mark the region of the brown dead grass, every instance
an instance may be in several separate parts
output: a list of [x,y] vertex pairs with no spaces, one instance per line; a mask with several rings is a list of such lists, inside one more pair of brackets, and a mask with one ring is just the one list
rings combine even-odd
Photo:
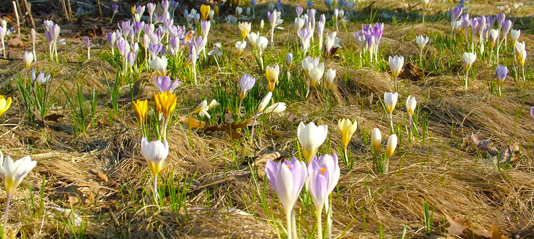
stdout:
[[[53,111],[65,115],[56,125],[44,128],[25,122],[25,115],[15,89],[3,93],[16,98],[12,108],[3,115],[5,122],[0,129],[3,139],[2,150],[16,159],[28,154],[39,164],[23,183],[12,204],[11,231],[23,231],[32,238],[48,238],[73,236],[57,213],[47,212],[41,219],[27,216],[29,194],[38,197],[44,189],[44,205],[74,209],[84,220],[87,233],[90,237],[156,238],[162,235],[173,238],[276,238],[275,224],[282,222],[282,212],[272,188],[267,184],[267,205],[275,214],[266,213],[258,201],[257,193],[263,186],[263,164],[257,165],[260,186],[256,186],[246,162],[252,162],[260,152],[276,149],[297,156],[295,130],[300,121],[328,124],[330,130],[329,139],[335,150],[340,144],[336,120],[345,117],[358,120],[359,128],[349,147],[357,162],[352,171],[343,168],[339,187],[333,195],[334,215],[334,238],[377,238],[379,224],[384,225],[386,238],[399,237],[405,224],[408,228],[408,238],[422,237],[423,214],[422,201],[428,201],[434,211],[434,238],[441,234],[448,225],[443,214],[466,219],[472,231],[483,235],[493,224],[510,236],[534,228],[534,194],[532,133],[534,126],[527,110],[534,102],[531,81],[524,84],[525,89],[517,92],[518,85],[510,78],[503,87],[504,97],[497,97],[488,93],[486,80],[493,79],[493,66],[477,61],[476,76],[466,94],[457,75],[429,75],[424,79],[402,79],[406,88],[401,95],[394,118],[396,124],[405,125],[404,101],[409,93],[417,98],[421,116],[424,111],[429,115],[429,134],[425,147],[419,142],[406,142],[404,138],[390,164],[390,174],[376,175],[372,173],[371,154],[363,138],[375,126],[388,133],[388,120],[378,102],[393,86],[389,73],[366,68],[362,69],[343,67],[344,59],[328,63],[347,81],[339,80],[337,90],[339,105],[327,112],[317,98],[292,104],[284,115],[271,117],[261,127],[258,141],[252,146],[245,140],[229,140],[226,134],[189,130],[181,123],[173,124],[169,131],[170,152],[164,174],[181,178],[180,187],[186,184],[183,177],[195,175],[187,199],[187,208],[175,213],[167,206],[158,209],[143,192],[150,187],[151,182],[146,169],[146,163],[139,153],[140,137],[130,103],[121,103],[121,116],[108,123],[109,105],[106,80],[113,80],[115,68],[97,57],[98,48],[93,50],[93,60],[78,63],[86,49],[74,44],[60,54],[68,64],[49,63],[45,60],[34,63],[35,68],[54,69],[54,87],[62,85],[66,92],[75,92],[78,80],[84,82],[86,92],[96,88],[99,96],[98,125],[88,128],[88,136],[75,136],[72,126],[72,109],[59,106]],[[388,46],[384,54],[418,57],[418,50],[414,42],[415,34],[448,35],[450,26],[443,22],[421,24],[386,25],[383,44]],[[499,149],[513,143],[521,144],[521,155],[507,169],[497,170],[481,151],[459,149],[462,138],[472,133],[493,141]],[[199,87],[185,86],[179,91],[197,103],[210,93],[212,82],[222,79],[234,85],[239,76],[217,74],[213,65],[201,73],[206,84]],[[222,24],[212,28],[212,42],[220,42],[231,52],[237,37],[225,37],[230,33],[238,35],[238,26]],[[240,66],[239,73],[256,72],[257,68],[251,53],[247,50],[242,58],[230,60]],[[22,68],[21,62],[0,60],[0,76],[8,80]],[[293,28],[289,27],[275,35],[279,45],[299,46],[291,38]],[[300,223],[309,233],[313,214],[301,205],[296,206],[301,213]],[[351,26],[349,33],[338,34],[345,40],[343,52],[357,49],[350,33],[359,28],[357,24]],[[408,8],[407,2],[388,1],[379,5],[385,8]],[[496,3],[471,5],[473,11],[487,13]],[[534,41],[531,35],[522,35],[521,40],[527,41],[527,49],[532,49]],[[450,4],[435,2],[432,6],[435,12]],[[427,57],[438,51],[430,43],[426,51]],[[259,5],[255,14],[265,13],[266,5]],[[196,105],[183,105],[182,114]],[[107,181],[95,174],[94,170],[106,175]],[[12,57],[20,56],[25,49],[18,49]],[[364,232],[363,213],[368,231]],[[63,93],[58,102],[65,104]],[[263,83],[263,77],[257,77],[259,85]],[[514,116],[521,109],[519,119]],[[45,178],[45,188],[40,187]]]

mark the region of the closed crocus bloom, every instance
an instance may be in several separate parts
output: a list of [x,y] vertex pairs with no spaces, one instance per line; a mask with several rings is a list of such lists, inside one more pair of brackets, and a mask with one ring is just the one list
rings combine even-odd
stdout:
[[508,73],[508,68],[506,66],[500,65],[496,68],[496,74],[498,81],[502,84],[504,81]]
[[381,142],[382,138],[380,130],[377,128],[375,128],[372,130],[371,141],[373,147],[373,151],[376,153],[374,154],[378,154],[380,151]]
[[389,138],[387,143],[386,150],[386,157],[388,158],[393,155],[397,145],[397,140],[398,142],[397,136],[394,134],[392,134]]
[[512,29],[511,32],[511,36],[512,44],[513,44],[519,39],[521,31],[520,30],[516,30]]
[[495,29],[491,29],[489,32],[489,38],[491,46],[492,47],[494,46],[497,41],[499,37],[499,31]]
[[254,78],[247,74],[244,74],[241,79],[240,82],[240,96],[239,94],[240,100],[243,100],[246,96],[249,90],[252,89],[255,84],[255,78]]
[[297,128],[297,137],[300,143],[302,152],[305,160],[308,164],[316,154],[318,149],[324,142],[326,138],[328,131],[328,126],[326,125],[317,126],[312,122],[306,125],[302,121]]
[[334,69],[329,69],[326,74],[326,86],[328,89],[332,89],[334,85],[334,79],[336,75],[336,70]]
[[259,33],[257,33],[251,32],[253,33],[249,33],[247,36],[248,39],[254,47],[256,47],[257,41],[257,40],[259,37],[260,36]]
[[429,41],[429,37],[427,37],[429,36],[425,37],[421,35],[417,35],[419,36],[416,36],[416,41],[420,49],[423,49]]
[[384,95],[384,102],[388,113],[391,114],[395,108],[398,98],[398,94],[397,92],[393,93],[389,92],[385,92]]
[[209,11],[210,13],[211,7],[208,5],[203,5],[205,4],[201,5],[200,10],[201,17],[202,21],[206,21],[208,17]]
[[169,76],[163,76],[165,77],[159,76],[158,77],[154,77],[153,80],[156,86],[160,92],[164,92],[168,91],[173,92],[181,83],[182,82],[178,79],[176,79],[173,83]]
[[257,38],[257,40],[256,44],[258,48],[261,54],[264,51],[268,44],[268,39],[265,37],[261,36]]
[[417,103],[415,97],[409,96],[408,97],[406,103],[406,107],[408,116],[413,116],[416,106]]
[[218,5],[214,5],[213,9],[214,11],[214,15],[217,17],[219,17],[219,6]]
[[260,22],[260,30],[263,30],[264,26],[264,22],[263,18]]
[[153,141],[149,142],[144,136],[141,143],[141,153],[143,157],[147,160],[149,168],[154,176],[156,176],[163,170],[164,166],[164,162],[167,157],[169,153],[169,148],[168,143],[166,140],[162,142],[158,140]]
[[346,148],[348,145],[352,136],[355,132],[357,128],[357,122],[355,121],[352,123],[350,119],[340,119],[338,123],[338,127],[341,133],[342,139],[342,143],[344,148]]
[[516,61],[519,65],[524,66],[527,53],[525,47],[525,43],[523,42],[516,42],[514,46],[514,51],[516,59]]
[[146,116],[148,109],[148,101],[146,100],[142,100],[138,99],[137,101],[133,101],[133,103],[134,109],[137,115],[138,119],[141,123],[144,123],[146,118]]
[[320,82],[323,76],[324,72],[324,61],[316,66],[314,66],[310,69],[309,74],[310,79],[311,81],[310,83],[312,87],[316,87]]
[[289,69],[291,67],[293,59],[293,57],[292,53],[287,53],[286,58],[286,65]]
[[[322,229],[321,216],[323,207],[326,205],[328,211],[328,197],[332,192],[339,181],[340,173],[337,156],[334,154],[333,156],[327,155],[321,156],[318,160],[316,156],[308,166],[308,173],[307,188],[313,200],[317,216],[317,230],[318,238],[322,238]],[[327,213],[327,226],[329,234],[331,230],[331,214]]]
[[264,108],[266,109],[262,112],[266,114],[275,113],[281,113],[286,110],[287,107],[285,103],[281,102],[277,102],[266,108]]
[[220,104],[214,99],[212,99],[208,105],[208,108],[211,109]]
[[427,9],[426,8],[428,7],[430,0],[422,0],[423,8]]
[[292,235],[296,233],[296,228],[292,228],[293,223],[292,222],[291,213],[307,178],[307,171],[306,164],[293,157],[291,161],[286,160],[282,163],[281,161],[277,163],[271,160],[267,161],[265,170],[269,182],[272,186],[277,194],[284,208],[287,222],[287,226],[288,238],[293,239]]
[[239,41],[236,43],[236,47],[238,51],[238,54],[241,55],[246,47],[247,43],[246,41]]
[[404,64],[404,57],[402,56],[395,56],[393,57],[389,56],[389,63],[390,69],[392,72],[392,76],[393,78],[397,78],[401,71]]
[[251,23],[249,22],[240,22],[239,25],[239,27],[241,34],[242,39],[245,39],[250,32],[251,30]]
[[462,59],[464,68],[467,70],[469,70],[474,62],[475,62],[476,58],[476,54],[475,53],[471,53],[465,52],[463,55]]
[[30,68],[32,61],[33,63],[34,56],[33,58],[33,53],[31,52],[24,52],[23,57],[23,61],[25,65],[25,68],[28,69]]
[[150,63],[150,67],[155,71],[156,71],[159,76],[165,76],[166,74],[167,62],[167,58],[164,56],[160,57],[155,57]]
[[258,113],[259,113],[263,112],[267,105],[270,101],[272,97],[272,92],[268,92],[265,97],[261,100],[258,106],[257,114]]
[[0,116],[7,111],[10,107],[12,101],[11,97],[8,97],[7,100],[5,99],[3,95],[0,95]]
[[275,86],[278,82],[279,70],[279,66],[277,63],[274,67],[268,66],[267,65],[266,72],[266,76],[268,83],[268,88],[270,92],[274,91]]
[[336,40],[336,36],[337,32],[333,32],[331,33],[327,33],[325,40],[325,52],[327,57],[331,55],[332,49],[334,46]]

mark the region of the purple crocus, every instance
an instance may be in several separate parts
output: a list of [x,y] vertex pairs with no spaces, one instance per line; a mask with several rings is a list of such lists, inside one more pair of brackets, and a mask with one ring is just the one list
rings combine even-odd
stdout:
[[301,6],[297,6],[295,9],[295,10],[297,14],[297,18],[299,18],[303,11],[303,8]]
[[84,42],[85,46],[89,48],[90,46],[90,40],[88,36],[85,36],[84,38]]
[[[319,238],[322,238],[322,231],[321,218],[322,208],[326,205],[327,213],[329,208],[328,197],[338,183],[340,176],[340,170],[338,164],[338,158],[336,154],[332,155],[333,156],[327,154],[318,158],[315,156],[308,166],[308,173],[307,188],[311,196],[314,203],[317,214],[317,219],[318,223],[317,227],[317,231]],[[331,233],[331,223],[330,212],[327,217],[328,232]]]
[[504,12],[501,12],[497,14],[497,22],[500,30],[502,28],[503,24],[506,19],[506,16]]
[[531,112],[531,116],[534,117],[534,107],[532,107],[530,111]]
[[129,67],[133,67],[137,56],[137,53],[133,52],[129,52],[127,56],[127,63]]
[[505,20],[503,26],[503,30],[502,28],[503,33],[502,35],[504,39],[506,39],[509,32],[512,29],[513,23],[511,20]]
[[149,52],[152,57],[156,57],[164,48],[163,44],[149,44],[149,47],[148,45]]
[[508,73],[508,68],[506,66],[500,65],[496,67],[496,73],[497,79],[501,82],[503,82],[505,79]]
[[113,12],[114,15],[118,13],[119,11],[119,6],[116,4],[112,4],[112,8]]
[[252,77],[248,74],[244,74],[241,79],[240,82],[240,100],[243,100],[246,96],[249,90],[252,89],[255,84],[255,78]]
[[153,79],[156,86],[160,92],[164,92],[169,91],[172,93],[182,82],[178,79],[176,79],[173,83],[168,75],[163,77],[159,76],[156,78],[155,76]]
[[287,232],[289,239],[296,238],[296,228],[293,228],[294,216],[292,219],[291,213],[306,180],[307,174],[306,165],[304,162],[300,161],[293,157],[291,161],[286,160],[282,163],[281,161],[277,163],[271,160],[267,161],[266,168],[266,173],[268,180],[277,194],[284,208],[287,221]]

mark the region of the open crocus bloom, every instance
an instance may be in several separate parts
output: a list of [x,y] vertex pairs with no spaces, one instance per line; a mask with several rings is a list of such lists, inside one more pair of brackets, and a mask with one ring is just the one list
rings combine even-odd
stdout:
[[293,157],[291,161],[285,160],[287,161],[277,163],[271,160],[267,161],[266,168],[266,174],[269,181],[279,197],[282,204],[286,210],[291,210],[296,202],[306,180],[307,173],[306,170],[306,164]]
[[12,195],[16,188],[21,182],[24,177],[36,166],[37,162],[31,160],[30,156],[26,156],[22,158],[15,162],[14,163],[10,156],[5,156],[5,159],[1,154],[0,161],[0,175],[4,181],[6,193],[9,195]]
[[158,140],[152,141],[149,143],[147,139],[143,136],[141,146],[141,153],[148,163],[149,168],[155,177],[161,172],[163,168],[165,159],[166,159],[169,153],[169,147],[167,141],[162,142]]

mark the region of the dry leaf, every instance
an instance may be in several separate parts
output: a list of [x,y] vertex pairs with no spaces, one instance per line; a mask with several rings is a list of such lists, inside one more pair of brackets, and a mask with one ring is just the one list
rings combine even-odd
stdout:
[[191,129],[200,128],[204,128],[206,127],[206,123],[193,118],[190,115],[188,118],[180,116],[178,116],[178,118],[180,121],[185,123],[188,124],[189,128]]
[[467,221],[459,218],[458,217],[454,218],[453,218],[448,215],[444,213],[445,216],[450,224],[450,225],[447,229],[448,234],[455,236],[462,235],[464,230],[464,229],[468,228]]
[[271,160],[275,161],[281,158],[291,156],[287,153],[282,151],[274,150],[272,151],[268,151],[263,153],[259,155],[253,165],[262,163],[264,162],[268,162],[266,161]]
[[488,237],[491,239],[507,239],[508,237],[502,235],[498,229],[497,226],[493,225],[493,227],[489,229],[488,230]]

